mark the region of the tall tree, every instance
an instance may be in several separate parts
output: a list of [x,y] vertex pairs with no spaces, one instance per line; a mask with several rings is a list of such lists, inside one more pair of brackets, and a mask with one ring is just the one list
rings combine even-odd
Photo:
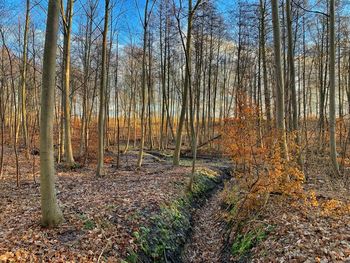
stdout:
[[21,110],[22,124],[23,138],[25,149],[26,157],[29,158],[28,134],[27,114],[26,105],[26,80],[27,70],[28,38],[29,25],[30,15],[30,0],[26,0],[26,11],[25,26],[24,30],[23,49],[22,67],[21,74],[21,101]]
[[[184,86],[182,95],[181,110],[179,122],[176,137],[176,144],[173,159],[173,165],[179,165],[182,140],[182,133],[185,120],[185,117],[188,105],[188,96],[190,81],[189,82],[190,74],[190,70],[189,66],[191,62],[190,58],[191,54],[191,42],[192,28],[193,18],[196,10],[201,2],[201,0],[197,0],[196,4],[193,7],[192,0],[188,0],[188,12],[187,25],[186,44],[182,40],[183,47],[185,51],[185,58],[186,62],[185,69],[185,73]],[[182,33],[180,25],[180,17],[177,15],[178,27],[182,38]]]
[[107,81],[107,41],[108,28],[109,12],[109,8],[110,0],[105,0],[105,6],[104,25],[102,45],[102,55],[101,74],[100,91],[99,95],[100,95],[99,109],[98,126],[98,156],[97,169],[96,176],[104,176],[104,137],[105,115],[105,100]]
[[285,117],[284,89],[284,84],[282,68],[281,57],[281,47],[280,26],[279,13],[278,0],[271,0],[272,14],[273,31],[274,41],[274,54],[276,86],[276,124],[279,135],[279,141],[280,139],[282,153],[285,158],[288,159],[288,151],[286,138]]
[[330,136],[330,156],[333,168],[334,168],[334,172],[338,175],[340,174],[339,170],[339,166],[337,161],[336,138],[336,121],[335,106],[335,102],[336,98],[335,97],[335,0],[330,0],[329,5],[329,79],[330,83],[329,88],[329,114]]
[[60,5],[59,0],[49,0],[48,7],[47,21],[45,41],[42,80],[40,131],[40,180],[42,221],[42,225],[49,227],[56,226],[63,220],[63,216],[58,204],[56,195],[55,184],[54,152],[53,145],[53,129],[54,107],[55,101],[54,101],[56,69],[57,33],[58,35],[59,17],[59,11]]
[[74,164],[74,160],[71,139],[71,127],[70,92],[70,70],[71,64],[70,60],[71,40],[71,34],[73,11],[73,4],[74,0],[67,0],[66,6],[66,10],[65,14],[62,0],[61,1],[61,15],[63,23],[64,46],[63,47],[63,81],[62,96],[64,116],[64,137],[65,151],[64,151],[66,163],[72,166]]
[[268,79],[266,53],[266,49],[265,45],[266,37],[265,20],[266,12],[266,0],[260,0],[260,42],[261,56],[263,72],[264,95],[265,99],[265,109],[268,126],[271,126],[271,108],[270,95],[270,91],[268,85]]
[[[286,8],[287,30],[288,54],[287,59],[288,57],[288,70],[289,88],[291,91],[291,100],[292,108],[291,106],[292,114],[292,121],[291,125],[292,129],[291,130],[295,132],[297,145],[300,145],[299,122],[299,112],[297,100],[296,82],[295,77],[296,79],[295,69],[294,58],[295,60],[294,53],[293,28],[293,21],[291,7],[291,0],[286,0]],[[303,155],[299,154],[299,162],[302,166],[302,156]]]
[[[89,0],[87,10],[85,11],[86,21],[83,34],[84,35],[83,42],[82,47],[83,45],[82,55],[83,59],[83,85],[82,108],[81,128],[80,137],[80,144],[79,155],[84,157],[83,161],[85,162],[87,157],[88,152],[89,132],[89,121],[91,116],[90,112],[89,101],[89,90],[91,80],[91,61],[93,28],[93,20],[96,13],[98,2],[97,0]],[[94,100],[96,87],[94,87],[93,96],[92,100]],[[91,108],[93,104],[92,102]]]
[[143,156],[143,151],[145,139],[145,114],[146,92],[146,57],[147,39],[148,31],[149,17],[148,10],[149,0],[146,0],[145,8],[144,12],[143,31],[143,41],[142,62],[142,70],[141,91],[141,143],[138,158],[137,164],[138,168],[140,168],[142,164]]

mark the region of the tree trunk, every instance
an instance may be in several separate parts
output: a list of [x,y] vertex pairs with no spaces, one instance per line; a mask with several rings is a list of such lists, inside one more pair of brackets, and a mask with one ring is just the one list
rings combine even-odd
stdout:
[[23,47],[23,55],[21,77],[21,111],[22,121],[23,139],[25,150],[25,154],[27,159],[29,158],[28,131],[27,117],[26,102],[26,85],[27,63],[27,58],[28,40],[29,22],[30,0],[26,0],[26,15],[24,32]]
[[340,174],[339,170],[339,166],[337,161],[336,138],[336,125],[335,102],[335,9],[335,0],[330,0],[329,13],[330,17],[329,18],[330,23],[329,48],[329,76],[330,80],[329,103],[329,122],[330,128],[329,126],[330,132],[330,156],[332,165],[334,169],[335,174],[338,175]]
[[[71,127],[70,92],[70,64],[71,30],[73,11],[73,0],[67,0],[66,12],[65,16],[62,11],[62,13],[64,32],[63,62],[63,95],[62,100],[63,98],[64,116],[64,127],[65,161],[70,166],[74,165],[73,153],[71,139]],[[61,6],[61,10],[63,11],[63,6]]]
[[288,159],[288,152],[286,138],[285,118],[284,99],[284,85],[282,68],[281,59],[281,53],[280,30],[280,26],[278,4],[278,0],[271,0],[272,10],[273,33],[274,39],[274,47],[275,57],[274,55],[275,63],[276,87],[276,124],[279,135],[279,138],[281,146],[282,153],[284,158]]
[[40,138],[40,178],[42,221],[42,226],[51,227],[58,225],[63,219],[63,217],[58,205],[57,200],[55,186],[54,150],[53,147],[53,133],[54,101],[55,86],[56,64],[57,37],[59,22],[59,0],[49,0],[48,9],[46,33],[45,41],[42,83],[41,105]]
[[105,101],[106,79],[107,81],[106,74],[106,66],[107,44],[108,24],[109,10],[109,6],[110,0],[105,0],[105,12],[104,23],[102,55],[102,64],[100,90],[99,118],[98,119],[98,156],[97,169],[96,176],[104,176],[104,131],[105,121],[104,123],[105,115]]
[[[187,30],[186,38],[186,46],[184,46],[186,58],[186,66],[185,72],[184,87],[182,97],[182,101],[180,117],[178,128],[176,136],[176,144],[173,159],[173,165],[179,165],[182,139],[182,132],[186,114],[188,102],[189,80],[190,76],[189,75],[189,65],[191,64],[190,60],[191,52],[190,53],[191,47],[191,42],[192,26],[194,10],[192,8],[192,0],[188,0],[189,6]],[[196,7],[198,5],[201,0],[198,0]],[[180,32],[182,30],[179,28]]]
[[141,128],[141,141],[138,158],[137,165],[138,168],[141,168],[143,157],[143,152],[145,137],[145,114],[146,92],[146,53],[147,43],[148,17],[147,19],[148,13],[148,6],[149,2],[150,1],[146,0],[145,10],[144,10],[143,35],[143,46],[142,61],[142,65],[141,96]]

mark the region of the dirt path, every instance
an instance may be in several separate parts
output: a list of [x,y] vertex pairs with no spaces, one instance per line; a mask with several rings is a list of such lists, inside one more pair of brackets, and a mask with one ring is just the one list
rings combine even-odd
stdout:
[[209,263],[222,262],[222,252],[224,241],[224,235],[226,226],[225,222],[221,218],[221,204],[220,193],[223,187],[220,187],[210,198],[206,200],[205,204],[196,210],[193,215],[193,224],[191,237],[185,245],[182,256],[182,261],[185,263],[193,262],[198,263],[202,262]]

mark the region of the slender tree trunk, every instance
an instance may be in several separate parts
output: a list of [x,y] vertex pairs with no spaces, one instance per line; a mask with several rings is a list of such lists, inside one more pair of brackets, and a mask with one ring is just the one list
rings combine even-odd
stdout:
[[[16,166],[16,184],[18,188],[20,183],[19,181],[20,173],[19,161],[17,145],[18,139],[16,130],[17,130],[18,119],[17,118],[18,112],[18,108],[16,100],[15,80],[14,77],[15,77],[13,69],[13,63],[10,50],[6,44],[4,33],[0,28],[0,30],[3,44],[3,46],[6,51],[8,57],[10,69],[11,83],[12,99],[13,99],[12,103],[13,107],[13,121],[14,123],[12,125],[12,120],[10,120],[10,126],[13,131],[11,134],[10,138],[13,138],[13,147],[15,156]],[[12,117],[12,111],[9,116]]]
[[23,139],[25,150],[25,154],[27,159],[29,158],[28,131],[27,117],[26,102],[26,82],[27,68],[28,38],[29,24],[30,16],[29,18],[30,6],[30,0],[26,0],[26,15],[24,32],[23,47],[23,55],[21,77],[21,111],[22,123]]
[[[188,0],[189,8],[187,26],[187,36],[186,43],[184,47],[186,55],[186,67],[185,72],[184,87],[182,97],[182,101],[180,117],[178,128],[176,136],[176,144],[173,159],[173,165],[179,165],[182,140],[182,136],[183,126],[184,125],[188,102],[189,80],[190,76],[189,75],[189,70],[191,51],[190,53],[191,47],[191,41],[192,27],[194,11],[192,7],[192,0]],[[196,5],[197,7],[201,0],[198,0]],[[178,19],[178,23],[180,23],[179,21]]]
[[59,22],[59,0],[49,0],[45,41],[42,80],[41,108],[40,135],[40,178],[42,221],[42,226],[52,227],[57,225],[64,219],[59,208],[56,195],[55,184],[54,152],[53,145],[53,133],[54,101],[55,85],[56,63],[57,38]]
[[119,98],[119,89],[118,85],[119,85],[118,79],[119,61],[119,57],[118,38],[117,41],[116,60],[115,79],[115,113],[116,129],[115,140],[117,144],[117,168],[119,168],[120,162],[120,121]]
[[270,93],[268,85],[267,67],[266,54],[266,50],[265,43],[266,39],[265,32],[265,22],[266,4],[265,0],[260,0],[260,5],[261,19],[260,24],[261,22],[261,30],[260,41],[261,55],[263,71],[264,94],[266,116],[268,127],[271,127],[271,110]]
[[330,85],[329,98],[330,102],[329,107],[329,114],[330,136],[330,156],[332,165],[334,169],[335,174],[338,175],[340,174],[339,170],[339,166],[337,161],[336,138],[336,125],[335,102],[335,45],[335,0],[330,0],[329,7],[330,34],[329,37],[329,71]]
[[275,56],[274,54],[275,64],[276,86],[276,124],[279,135],[279,141],[280,139],[282,153],[284,158],[288,159],[288,151],[286,139],[285,117],[284,94],[284,85],[282,68],[281,57],[281,51],[280,30],[280,26],[278,4],[278,0],[271,0],[272,12],[273,31],[274,41],[274,48]]
[[104,176],[104,137],[105,115],[105,100],[106,80],[107,80],[106,76],[107,70],[106,71],[107,47],[108,21],[109,15],[109,6],[110,0],[105,0],[105,10],[104,25],[102,49],[101,81],[100,86],[100,102],[99,107],[98,130],[98,156],[97,169],[96,176]]
[[143,48],[142,61],[142,65],[141,96],[141,101],[142,99],[141,106],[141,141],[139,153],[138,157],[137,166],[139,168],[141,168],[143,157],[143,152],[145,137],[145,114],[146,92],[146,50],[147,46],[148,14],[148,8],[149,0],[146,0],[145,10],[144,10],[143,35]]
[[[73,11],[73,0],[67,0],[66,12],[65,16],[62,11],[63,24],[64,28],[64,36],[63,59],[63,95],[62,99],[63,99],[64,122],[64,126],[65,162],[70,166],[74,165],[74,160],[71,139],[71,118],[70,95],[70,60],[71,38],[71,31]],[[61,6],[61,10],[63,10],[63,6]]]

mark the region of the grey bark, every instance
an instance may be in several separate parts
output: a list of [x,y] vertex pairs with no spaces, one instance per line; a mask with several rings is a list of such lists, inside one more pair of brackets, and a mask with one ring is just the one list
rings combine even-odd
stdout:
[[106,73],[107,73],[106,63],[107,61],[107,42],[108,26],[109,10],[109,6],[110,0],[105,0],[105,14],[104,23],[102,55],[101,75],[100,92],[99,116],[98,121],[98,158],[96,176],[104,176],[104,130],[105,122],[104,124],[105,118],[105,93],[107,81]]
[[63,217],[57,201],[55,186],[54,150],[53,147],[53,131],[54,109],[55,78],[56,74],[56,61],[57,37],[59,22],[59,0],[49,0],[45,41],[42,80],[40,127],[40,179],[42,222],[43,227],[44,226],[50,227],[58,225],[63,219]]

